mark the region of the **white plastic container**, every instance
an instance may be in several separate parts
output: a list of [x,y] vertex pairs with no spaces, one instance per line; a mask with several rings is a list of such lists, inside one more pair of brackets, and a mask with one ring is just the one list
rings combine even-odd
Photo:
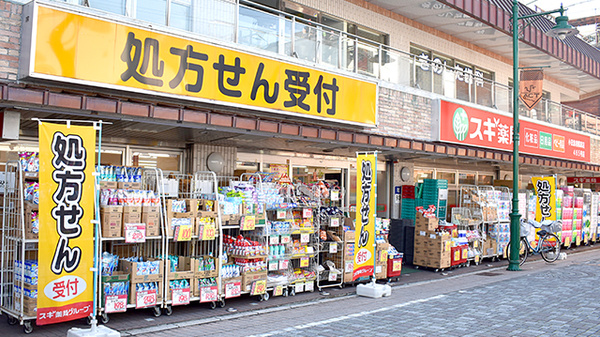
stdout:
[[384,284],[377,284],[373,282],[366,284],[361,284],[357,285],[356,290],[357,295],[362,296],[374,298],[386,297],[391,295],[391,286]]

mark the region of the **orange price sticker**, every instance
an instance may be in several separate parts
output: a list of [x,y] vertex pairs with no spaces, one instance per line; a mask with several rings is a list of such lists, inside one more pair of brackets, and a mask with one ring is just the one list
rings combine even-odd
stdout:
[[273,291],[273,296],[281,296],[283,293],[283,287],[282,285],[278,285],[277,287],[276,285]]
[[193,226],[190,224],[185,224],[187,225],[182,225],[176,226],[175,233],[174,238],[175,236],[175,241],[190,241],[193,233]]
[[251,215],[246,215],[248,216],[244,216],[242,220],[244,220],[240,222],[241,228],[241,230],[254,230],[255,228],[256,221],[255,216]]
[[214,240],[216,236],[216,230],[215,226],[213,222],[208,222],[210,223],[206,223],[203,227],[202,234],[202,240]]
[[266,280],[260,280],[253,282],[251,288],[251,295],[257,295],[264,294],[266,291]]

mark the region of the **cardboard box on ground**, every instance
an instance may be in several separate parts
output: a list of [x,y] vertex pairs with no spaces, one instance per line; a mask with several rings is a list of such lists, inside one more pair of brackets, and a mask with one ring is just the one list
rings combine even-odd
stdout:
[[413,262],[414,265],[437,269],[441,269],[450,267],[451,261],[451,247],[452,245],[450,233],[436,233],[439,222],[437,218],[425,218],[421,214],[417,214],[415,225],[414,251]]

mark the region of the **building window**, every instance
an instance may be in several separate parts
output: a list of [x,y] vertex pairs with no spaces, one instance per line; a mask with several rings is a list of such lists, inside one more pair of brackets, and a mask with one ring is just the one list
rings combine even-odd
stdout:
[[457,98],[469,102],[473,102],[490,107],[494,105],[492,94],[492,82],[494,79],[494,73],[490,71],[482,69],[473,65],[447,57],[417,46],[411,46],[410,53],[415,55],[415,63],[411,70],[411,85],[418,88],[453,98]]

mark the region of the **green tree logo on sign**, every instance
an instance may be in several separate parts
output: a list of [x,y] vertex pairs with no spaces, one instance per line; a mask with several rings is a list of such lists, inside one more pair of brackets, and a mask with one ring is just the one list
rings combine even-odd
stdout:
[[453,128],[454,134],[457,140],[462,141],[466,139],[469,129],[469,121],[468,116],[466,112],[463,108],[458,108],[455,112],[453,118]]

